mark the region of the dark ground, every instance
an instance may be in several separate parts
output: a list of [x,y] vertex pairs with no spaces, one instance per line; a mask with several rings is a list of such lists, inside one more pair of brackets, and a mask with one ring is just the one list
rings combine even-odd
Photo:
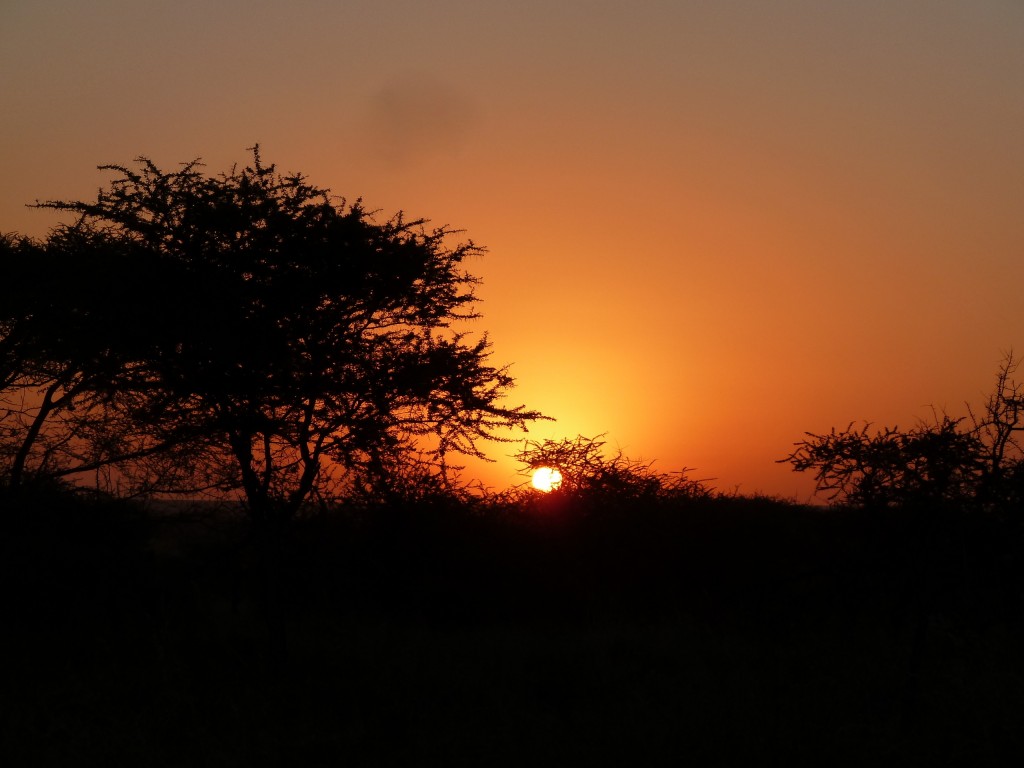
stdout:
[[576,510],[552,502],[530,513],[468,512],[442,505],[315,518],[299,525],[285,548],[282,569],[284,651],[270,641],[260,560],[246,523],[225,516],[153,517],[121,503],[88,504],[58,496],[6,504],[0,575],[3,651],[0,709],[0,764],[5,766],[502,765],[754,765],[786,761],[818,765],[1016,765],[1024,751],[1024,552],[1019,524],[971,517],[859,513],[805,508],[762,499],[719,498],[682,504]]

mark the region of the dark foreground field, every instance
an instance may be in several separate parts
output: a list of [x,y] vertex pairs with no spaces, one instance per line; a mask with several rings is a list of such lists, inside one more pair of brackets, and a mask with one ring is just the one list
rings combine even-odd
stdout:
[[3,635],[0,764],[7,766],[500,765],[760,765],[786,760],[819,765],[929,765],[1014,764],[1024,748],[1024,570],[1018,525],[971,518],[840,513],[753,499],[719,498],[680,505],[583,511],[553,504],[529,513],[463,511],[443,506],[380,510],[375,515],[322,517],[298,525],[282,559],[285,650],[270,641],[259,560],[246,525],[223,514],[157,518],[117,504],[91,506],[57,497],[7,506],[0,567]]

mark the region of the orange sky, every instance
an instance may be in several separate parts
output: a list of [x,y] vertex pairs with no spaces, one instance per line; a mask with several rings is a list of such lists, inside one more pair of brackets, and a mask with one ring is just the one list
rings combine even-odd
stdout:
[[[165,168],[201,155],[214,173],[246,158],[245,147],[260,141],[266,159],[389,214],[397,209],[462,228],[490,253],[470,268],[483,279],[480,330],[490,331],[497,362],[511,362],[519,384],[514,398],[558,418],[530,432],[534,438],[606,434],[609,443],[666,471],[688,465],[723,489],[807,498],[811,483],[776,463],[803,434],[860,419],[910,426],[935,406],[957,414],[986,393],[1004,350],[1024,347],[1024,5],[1015,0],[675,1],[296,0],[278,1],[2,0],[0,15],[0,230],[43,236],[55,218],[22,206],[37,198],[91,197],[105,179],[94,166],[148,155]],[[491,485],[504,486],[515,471],[506,446],[494,446],[497,466],[472,469]]]

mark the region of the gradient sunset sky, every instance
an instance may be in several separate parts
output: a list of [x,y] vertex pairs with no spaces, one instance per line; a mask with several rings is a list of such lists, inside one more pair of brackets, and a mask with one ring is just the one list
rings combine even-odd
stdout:
[[[0,0],[0,229],[42,237],[59,217],[23,206],[37,199],[91,198],[109,178],[94,167],[147,155],[164,168],[201,156],[212,174],[247,160],[245,148],[259,141],[265,159],[386,214],[399,210],[463,229],[490,253],[468,267],[482,279],[479,330],[491,333],[495,362],[512,363],[516,400],[558,418],[530,430],[532,439],[606,433],[609,445],[667,472],[687,465],[722,490],[759,491],[807,500],[811,481],[776,463],[803,434],[862,420],[909,427],[938,407],[958,416],[985,397],[1004,351],[1024,349],[1024,2],[1009,0],[710,1],[456,0],[408,1]],[[498,488],[513,479],[512,446],[495,445],[496,465],[470,471]]]

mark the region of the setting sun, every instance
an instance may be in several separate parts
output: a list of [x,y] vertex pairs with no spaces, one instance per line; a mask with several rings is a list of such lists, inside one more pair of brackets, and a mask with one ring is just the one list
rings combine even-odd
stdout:
[[562,476],[559,470],[549,467],[540,467],[535,469],[532,475],[532,485],[536,489],[546,493],[557,489],[562,484]]

